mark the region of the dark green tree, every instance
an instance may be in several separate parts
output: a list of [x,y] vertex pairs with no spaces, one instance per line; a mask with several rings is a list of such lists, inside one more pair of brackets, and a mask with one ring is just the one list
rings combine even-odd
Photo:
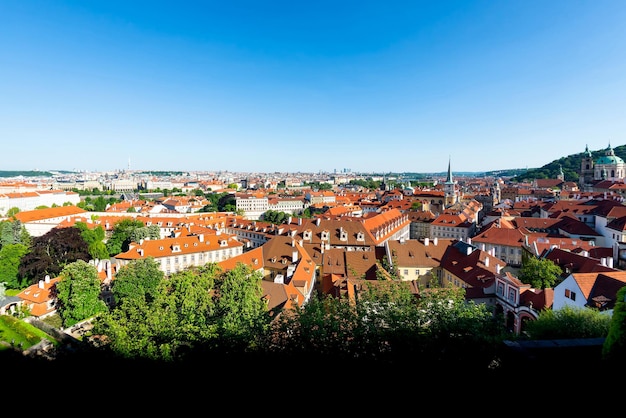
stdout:
[[619,370],[623,370],[626,365],[626,286],[617,291],[615,304],[611,318],[608,334],[604,342],[602,349],[602,354],[603,358],[619,367]]
[[45,234],[41,236],[33,238],[30,252],[24,255],[21,259],[18,271],[18,277],[22,283],[34,284],[47,275],[51,277],[56,277],[67,264],[80,260],[87,262],[91,259],[88,245],[82,237],[80,229],[76,227],[67,227],[65,228],[54,228]]

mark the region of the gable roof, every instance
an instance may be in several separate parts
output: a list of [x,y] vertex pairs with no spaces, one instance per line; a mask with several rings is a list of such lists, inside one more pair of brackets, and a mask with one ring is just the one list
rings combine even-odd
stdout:
[[67,206],[62,206],[58,207],[37,209],[35,210],[18,212],[15,216],[16,219],[23,223],[34,222],[49,219],[64,217],[86,213],[87,211],[76,206],[69,205]]

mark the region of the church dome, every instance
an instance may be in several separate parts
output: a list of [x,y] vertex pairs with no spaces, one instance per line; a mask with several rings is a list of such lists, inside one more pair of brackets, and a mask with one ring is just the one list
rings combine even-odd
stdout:
[[624,164],[624,160],[617,156],[614,155],[610,156],[603,156],[599,158],[596,162],[596,164],[603,165],[611,165]]
[[602,165],[620,165],[624,164],[624,160],[614,154],[614,150],[610,146],[608,147],[605,155],[601,157],[596,160],[595,164]]

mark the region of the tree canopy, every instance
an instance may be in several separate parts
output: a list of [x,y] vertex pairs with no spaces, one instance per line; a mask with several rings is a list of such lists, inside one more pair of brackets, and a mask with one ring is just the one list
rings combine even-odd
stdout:
[[129,244],[133,241],[133,237],[136,237],[135,231],[145,228],[145,226],[143,222],[139,220],[130,218],[122,218],[114,224],[113,231],[106,243],[106,245],[109,255],[113,256],[129,250]]
[[562,268],[556,264],[551,260],[530,256],[525,258],[519,271],[519,279],[524,283],[529,284],[533,287],[538,289],[553,288],[562,280]]
[[60,279],[55,286],[56,295],[59,303],[57,310],[62,320],[64,327],[69,327],[81,321],[92,317],[107,310],[106,304],[101,298],[101,282],[98,276],[98,271],[96,267],[82,260],[78,260],[65,266],[59,275]]
[[30,251],[21,258],[18,270],[18,275],[21,283],[34,284],[47,275],[51,277],[56,277],[67,264],[80,260],[87,262],[91,259],[89,251],[88,245],[82,237],[80,229],[76,227],[67,227],[65,228],[54,228],[45,234],[41,236],[33,238]]

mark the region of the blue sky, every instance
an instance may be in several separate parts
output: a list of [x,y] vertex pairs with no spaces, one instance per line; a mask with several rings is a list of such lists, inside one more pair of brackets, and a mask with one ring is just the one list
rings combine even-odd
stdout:
[[99,171],[127,169],[148,170],[188,170],[266,172],[313,172],[349,169],[355,172],[445,172],[450,159],[452,172],[540,167],[558,158],[584,151],[586,144],[592,151],[626,144],[626,1],[503,0],[499,1],[182,1],[68,1],[0,0],[0,108],[1,170],[64,170]]

